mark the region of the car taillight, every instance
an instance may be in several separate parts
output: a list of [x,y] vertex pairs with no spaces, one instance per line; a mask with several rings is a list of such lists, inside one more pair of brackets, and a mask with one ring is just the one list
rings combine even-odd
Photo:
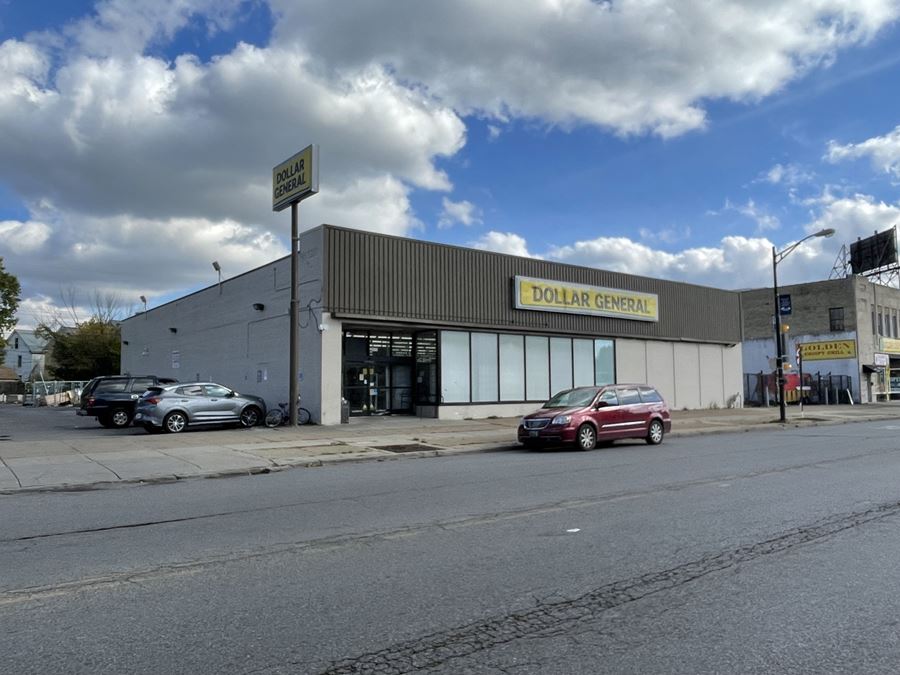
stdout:
[[160,397],[147,397],[143,399],[144,402],[149,404],[154,405],[158,404],[161,399]]
[[95,399],[94,397],[88,397],[87,400],[87,405],[88,407],[92,407],[94,405]]

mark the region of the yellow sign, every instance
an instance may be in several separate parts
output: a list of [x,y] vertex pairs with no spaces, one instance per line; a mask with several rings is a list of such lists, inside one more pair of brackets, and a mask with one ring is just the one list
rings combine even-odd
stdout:
[[557,281],[515,276],[515,307],[521,309],[595,315],[646,321],[658,322],[658,296],[654,294],[592,286]]
[[301,200],[318,192],[318,145],[311,145],[275,167],[272,172],[273,206],[273,211],[280,211],[292,203]]
[[809,342],[800,344],[801,356],[804,361],[844,359],[856,358],[857,354],[855,340],[839,340],[835,341],[831,341]]
[[882,345],[882,351],[888,353],[896,354],[900,354],[900,339],[896,339],[881,337]]

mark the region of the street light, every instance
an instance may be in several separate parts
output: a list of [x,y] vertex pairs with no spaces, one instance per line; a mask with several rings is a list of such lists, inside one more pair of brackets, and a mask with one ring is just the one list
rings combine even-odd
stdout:
[[221,284],[222,282],[221,267],[218,261],[213,261],[212,266],[218,275],[218,284],[220,293],[221,295]]
[[781,423],[786,422],[783,339],[777,275],[777,265],[801,244],[809,239],[816,237],[831,237],[836,231],[832,228],[825,228],[813,234],[808,235],[777,253],[775,246],[772,247],[773,267],[774,297],[776,358],[776,377],[779,395],[779,418]]

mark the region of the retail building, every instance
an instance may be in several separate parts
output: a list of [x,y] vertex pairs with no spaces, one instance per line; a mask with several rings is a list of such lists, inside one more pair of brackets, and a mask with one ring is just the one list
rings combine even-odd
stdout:
[[[407,414],[445,418],[519,415],[536,407],[554,392],[573,386],[614,382],[649,382],[658,388],[673,408],[724,407],[740,400],[742,384],[740,293],[705,287],[324,225],[304,233],[300,241],[300,395],[316,422],[339,423],[343,398],[348,401],[351,414]],[[122,371],[172,376],[181,380],[208,379],[264,396],[270,405],[288,400],[290,261],[289,256],[132,317],[122,323]]]

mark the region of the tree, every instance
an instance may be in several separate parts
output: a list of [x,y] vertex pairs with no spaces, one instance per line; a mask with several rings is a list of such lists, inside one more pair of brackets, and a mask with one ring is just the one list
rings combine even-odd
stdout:
[[50,320],[39,325],[38,332],[49,341],[50,351],[47,367],[53,378],[68,381],[88,380],[99,375],[118,374],[120,367],[121,346],[120,329],[116,321],[125,311],[116,294],[95,292],[91,300],[91,318],[85,321],[80,320],[76,292],[71,289],[63,295],[63,304],[68,312],[68,320],[74,324],[74,328],[63,325],[64,321],[58,317],[52,322],[57,328],[50,328]]
[[50,358],[47,367],[54,379],[69,381],[88,380],[98,375],[118,374],[120,364],[120,329],[115,323],[102,321],[95,317],[73,328],[61,328],[54,331],[43,325],[39,329],[40,333],[50,341]]
[[[21,287],[17,277],[5,271],[2,257],[0,257],[0,338],[10,329],[16,324],[16,314],[20,299]],[[5,341],[0,339],[0,363],[2,365],[5,349]]]

